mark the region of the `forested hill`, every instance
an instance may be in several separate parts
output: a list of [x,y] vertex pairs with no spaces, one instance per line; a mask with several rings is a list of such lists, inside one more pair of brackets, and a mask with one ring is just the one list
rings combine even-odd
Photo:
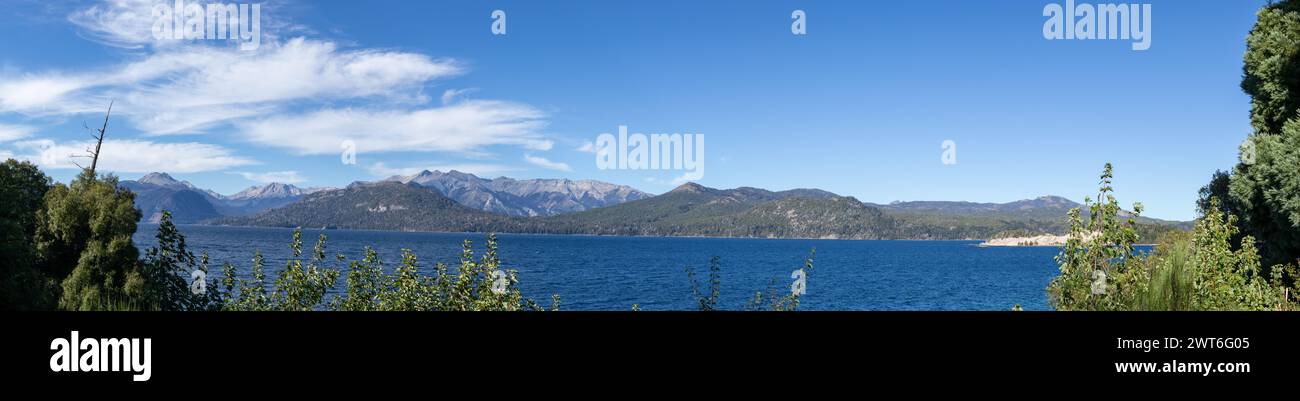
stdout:
[[[1038,212],[1015,207],[1021,213],[1008,213],[1004,210],[982,211],[968,205],[965,210],[930,210],[935,206],[911,207],[872,205],[824,191],[804,189],[778,192],[749,187],[721,190],[690,183],[664,194],[605,207],[547,217],[523,217],[492,213],[467,207],[437,192],[412,184],[383,182],[355,184],[344,189],[318,192],[305,196],[301,201],[253,216],[217,218],[207,223],[225,225],[291,227],[318,227],[412,231],[481,232],[644,236],[690,236],[780,238],[891,239],[986,239],[1005,232],[1064,233],[1064,211]],[[1143,231],[1153,236],[1178,224],[1152,220],[1143,222]]]

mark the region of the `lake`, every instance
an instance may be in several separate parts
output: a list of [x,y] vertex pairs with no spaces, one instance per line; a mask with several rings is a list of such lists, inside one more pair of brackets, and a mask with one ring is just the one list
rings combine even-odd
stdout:
[[[561,295],[563,310],[628,310],[637,303],[645,310],[693,310],[695,306],[685,268],[692,267],[705,288],[710,257],[722,257],[720,309],[742,309],[748,299],[775,279],[782,291],[789,291],[792,272],[800,267],[811,249],[816,248],[815,266],[807,276],[807,291],[800,308],[806,310],[1008,310],[1018,303],[1028,310],[1048,310],[1045,288],[1058,271],[1053,258],[1059,250],[1053,247],[978,247],[978,241],[875,241],[616,237],[499,234],[499,252],[505,268],[518,269],[522,294],[548,306],[552,293]],[[304,230],[304,252],[309,254],[319,233],[326,233],[328,262],[344,271],[335,290],[343,288],[347,267],[334,261],[334,254],[343,253],[350,261],[362,258],[364,246],[374,246],[389,270],[400,260],[402,248],[414,250],[427,273],[437,261],[456,267],[463,239],[473,240],[476,252],[482,252],[485,235],[469,233],[428,233],[346,230]],[[190,250],[197,254],[206,250],[211,258],[210,278],[219,277],[223,261],[237,265],[240,277],[249,277],[254,250],[263,251],[268,278],[274,278],[289,257],[292,229],[180,225]],[[142,249],[155,245],[156,224],[141,224],[134,240]]]

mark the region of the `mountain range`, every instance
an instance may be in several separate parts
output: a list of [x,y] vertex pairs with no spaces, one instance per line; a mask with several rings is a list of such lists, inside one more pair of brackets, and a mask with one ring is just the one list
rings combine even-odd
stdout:
[[135,205],[142,213],[142,220],[148,222],[158,222],[164,210],[171,212],[174,221],[180,223],[193,223],[209,219],[227,216],[244,216],[283,206],[296,201],[304,195],[327,189],[328,188],[299,188],[288,184],[272,183],[261,186],[255,186],[229,196],[224,196],[213,191],[199,188],[187,181],[176,180],[168,174],[155,172],[146,175],[137,180],[120,182],[121,186],[135,193]]
[[591,180],[542,179],[517,180],[505,177],[486,179],[453,170],[446,173],[426,170],[414,175],[391,177],[383,181],[410,184],[437,191],[463,205],[490,212],[513,216],[549,216],[587,210],[647,198],[653,195],[629,187]]
[[[1005,232],[1063,233],[1066,229],[1065,212],[1079,205],[1065,198],[1050,197],[1000,204],[986,204],[963,202],[912,202],[875,205],[816,189],[773,191],[748,187],[718,190],[690,182],[664,194],[577,211],[547,215],[500,212],[493,208],[509,203],[478,202],[486,197],[481,192],[470,205],[437,191],[437,178],[422,184],[416,176],[370,183],[355,183],[343,189],[306,194],[300,201],[255,215],[212,219],[211,224],[251,226],[312,227],[417,231],[486,232],[648,236],[695,236],[773,238],[901,239],[986,239]],[[1145,239],[1171,229],[1184,228],[1186,223],[1144,219],[1138,223]]]
[[[518,180],[504,177],[487,179],[453,170],[446,173],[428,170],[409,176],[395,176],[378,182],[383,183],[398,183],[449,197],[459,204],[486,212],[510,216],[549,216],[598,208],[628,201],[648,198],[653,195],[629,187],[591,180],[545,179]],[[165,173],[150,173],[137,180],[121,182],[121,185],[136,194],[136,205],[142,212],[144,222],[158,222],[164,209],[170,211],[176,223],[195,223],[213,218],[246,216],[292,204],[313,193],[336,190],[332,188],[300,188],[290,184],[274,183],[251,187],[233,195],[224,196],[213,191],[198,188],[187,181],[177,180]],[[352,184],[349,188],[374,184],[360,182]]]

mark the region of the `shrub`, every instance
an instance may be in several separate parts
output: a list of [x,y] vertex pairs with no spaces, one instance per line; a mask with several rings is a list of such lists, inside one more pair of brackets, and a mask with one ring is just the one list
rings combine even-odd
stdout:
[[1111,183],[1113,177],[1112,166],[1107,162],[1100,178],[1100,186],[1096,203],[1090,198],[1085,198],[1084,206],[1089,209],[1088,222],[1082,221],[1080,208],[1071,209],[1068,214],[1070,229],[1069,238],[1056,259],[1060,267],[1061,274],[1050,283],[1048,289],[1050,303],[1058,310],[1118,310],[1129,309],[1136,304],[1138,294],[1142,292],[1147,281],[1147,270],[1139,263],[1135,263],[1134,244],[1138,241],[1135,220],[1142,210],[1142,204],[1135,204],[1132,212],[1124,222],[1119,219],[1121,209],[1113,194]]
[[[185,239],[173,223],[170,212],[163,211],[156,236],[158,244],[148,250],[138,272],[129,276],[127,293],[145,309],[175,311],[215,310],[220,308],[221,304],[218,291],[206,277],[208,270],[208,257],[206,253],[197,258],[187,249]],[[190,282],[195,271],[203,272],[204,277],[203,292],[196,294],[191,288],[195,283]]]
[[1225,216],[1216,198],[1212,198],[1191,234],[1170,234],[1163,237],[1155,252],[1147,255],[1134,255],[1133,244],[1138,238],[1133,229],[1133,220],[1141,209],[1140,203],[1126,222],[1118,222],[1119,208],[1111,192],[1112,167],[1107,164],[1101,178],[1100,202],[1084,201],[1091,211],[1089,222],[1084,223],[1077,208],[1070,211],[1071,235],[1057,259],[1062,273],[1048,286],[1049,299],[1054,307],[1063,310],[1293,310],[1293,293],[1284,283],[1294,282],[1295,266],[1277,266],[1272,268],[1270,278],[1265,278],[1253,237],[1244,236],[1234,251],[1231,240],[1238,235],[1235,216]]
[[[252,280],[238,279],[234,265],[225,265],[220,297],[223,301],[225,310],[251,311],[280,310],[300,311],[330,309],[342,311],[486,311],[559,310],[559,296],[553,296],[550,308],[544,308],[531,299],[525,299],[517,287],[517,273],[514,269],[502,270],[495,235],[487,235],[486,251],[481,258],[475,259],[472,242],[464,241],[459,267],[453,272],[442,263],[434,265],[433,275],[421,275],[419,257],[411,250],[403,250],[402,261],[390,273],[386,273],[382,262],[374,248],[366,248],[362,259],[350,262],[343,292],[339,296],[328,297],[329,290],[334,289],[340,270],[324,267],[326,237],[321,234],[314,249],[312,258],[306,261],[301,260],[301,230],[295,230],[291,246],[292,258],[269,289],[262,269],[263,259],[260,252],[254,254]],[[341,254],[338,261],[347,261]]]
[[[773,278],[765,290],[755,292],[754,296],[748,300],[744,306],[744,310],[751,311],[796,311],[800,301],[800,295],[794,292],[791,288],[780,285],[778,278]],[[710,311],[717,310],[717,304],[721,290],[721,281],[720,276],[721,262],[719,257],[715,256],[710,260],[709,267],[708,293],[703,292],[692,268],[686,268],[686,272],[692,285],[692,295],[695,300],[699,311]],[[805,260],[803,266],[795,272],[802,272],[804,281],[813,267],[813,257],[816,253],[814,248]],[[639,305],[634,305],[634,310],[639,310]]]

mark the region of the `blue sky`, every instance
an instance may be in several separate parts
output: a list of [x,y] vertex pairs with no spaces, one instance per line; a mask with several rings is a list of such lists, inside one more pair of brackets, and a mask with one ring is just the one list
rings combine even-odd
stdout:
[[[1079,200],[1093,192],[1103,163],[1114,162],[1120,202],[1142,201],[1152,218],[1193,219],[1195,194],[1215,170],[1235,165],[1237,146],[1249,132],[1249,100],[1239,89],[1244,40],[1263,1],[1153,1],[1151,49],[1133,52],[1128,41],[1048,41],[1043,34],[1045,0],[899,2],[833,1],[265,1],[261,13],[261,45],[250,52],[221,40],[161,41],[152,36],[152,0],[62,2],[0,0],[0,156],[30,159],[62,182],[77,171],[66,155],[79,151],[88,135],[81,125],[98,125],[110,98],[116,102],[103,168],[127,178],[158,170],[226,194],[266,181],[288,181],[300,186],[336,186],[427,169],[457,169],[489,177],[598,179],[658,193],[670,190],[681,171],[600,170],[584,145],[624,124],[633,132],[703,134],[706,138],[704,185],[715,187],[820,188],[878,204],[898,200],[958,200],[1004,202],[1052,194]],[[791,35],[792,10],[807,12],[807,35]],[[355,165],[340,162],[341,140],[352,140],[358,151]],[[492,35],[491,12],[506,11],[506,35]],[[945,139],[957,143],[956,165],[940,163]]]

